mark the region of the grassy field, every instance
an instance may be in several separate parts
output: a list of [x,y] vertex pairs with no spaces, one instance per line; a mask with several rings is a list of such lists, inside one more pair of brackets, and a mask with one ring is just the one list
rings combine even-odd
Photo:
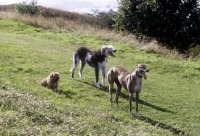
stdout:
[[[0,20],[0,112],[0,135],[194,135],[200,135],[200,91],[199,87],[200,73],[200,61],[196,61],[170,58],[150,50],[140,49],[132,44],[124,44],[121,42],[106,38],[81,34],[74,31],[52,31],[30,26],[18,21]],[[76,69],[75,80],[70,80],[70,69],[72,65],[72,54],[75,48],[81,45],[84,45],[94,50],[98,50],[104,44],[111,44],[117,49],[116,58],[109,57],[109,62],[108,69],[115,65],[120,65],[132,71],[134,70],[137,63],[145,63],[150,70],[147,80],[143,81],[143,89],[141,93],[139,107],[140,117],[130,116],[128,113],[128,93],[123,88],[119,100],[119,108],[114,104],[110,108],[108,88],[101,88],[99,89],[94,86],[94,71],[87,65],[83,72],[86,79],[82,81],[78,75],[78,68]],[[53,71],[57,71],[61,74],[61,78],[59,86],[59,91],[55,92],[37,85],[42,78],[49,75]],[[133,109],[136,107],[133,101]]]

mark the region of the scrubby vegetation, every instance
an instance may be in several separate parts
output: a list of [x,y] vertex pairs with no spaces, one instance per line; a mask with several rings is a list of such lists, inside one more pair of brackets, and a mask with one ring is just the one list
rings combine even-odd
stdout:
[[35,15],[39,15],[40,13],[39,8],[38,10],[37,2],[33,0],[30,4],[28,4],[25,2],[20,3],[15,6],[16,11],[21,14],[28,14],[32,16]]

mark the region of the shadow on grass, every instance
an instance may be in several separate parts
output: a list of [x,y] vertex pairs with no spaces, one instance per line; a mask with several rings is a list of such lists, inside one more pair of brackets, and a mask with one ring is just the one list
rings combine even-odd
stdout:
[[56,93],[60,94],[61,95],[65,95],[66,98],[72,99],[73,97],[72,96],[77,94],[71,91],[68,91],[60,89],[60,91],[59,89]]
[[[160,122],[147,117],[141,116],[136,119],[138,119],[147,123],[151,124],[153,126],[168,130],[174,134],[179,135],[188,135],[187,133],[177,128],[175,128],[171,126]],[[173,112],[168,110],[155,105],[151,104],[140,99],[139,102],[139,103],[150,107],[160,111],[165,112],[173,113]],[[68,98],[72,99],[72,97],[70,96],[77,94],[70,91],[68,91],[60,90],[56,93],[63,94]],[[96,88],[95,85],[86,81],[82,80],[75,80],[77,81]],[[108,87],[105,87],[101,86],[101,88],[97,88],[98,89],[108,93],[109,95],[108,91],[109,93]],[[120,93],[120,97],[128,100],[128,94],[122,93]],[[115,91],[115,89],[113,89],[112,92],[113,94]],[[135,102],[134,98],[133,101],[134,102]],[[128,105],[128,102],[127,103]]]
[[93,84],[88,82],[84,80],[75,80],[77,81],[85,84],[93,87],[102,91],[108,92],[108,87],[105,87],[100,84],[100,88],[97,88],[93,82]]
[[[174,112],[163,108],[152,104],[147,102],[140,99],[139,100],[139,104],[141,104],[155,109],[162,112],[174,113]],[[127,96],[129,95],[121,92],[119,96],[119,100],[121,98],[127,99],[128,102],[129,97]],[[133,99],[133,102],[135,102],[135,96]]]
[[160,107],[155,105],[153,105],[140,99],[139,102],[139,103],[150,107],[162,112],[174,113],[174,112]]
[[[159,111],[171,113],[175,113],[171,111],[160,107],[149,103],[144,101],[140,99],[139,102],[139,104],[144,104],[142,105],[148,106],[155,109]],[[122,98],[127,99],[128,102],[128,94],[123,93],[121,92],[119,96],[119,98]],[[87,82],[83,80],[75,80],[77,81],[91,86],[95,87],[95,85]],[[105,92],[109,92],[108,87],[106,87],[100,86],[102,87],[97,89],[104,91]],[[115,93],[115,89],[114,90],[113,88],[112,93]],[[135,99],[132,100],[135,102]]]
[[172,132],[174,134],[179,135],[184,135],[185,136],[190,135],[185,132],[177,128],[175,128],[171,126],[160,122],[147,117],[141,116],[137,118],[142,121],[143,121],[152,125],[156,127],[162,128],[163,129],[170,130],[170,132]]

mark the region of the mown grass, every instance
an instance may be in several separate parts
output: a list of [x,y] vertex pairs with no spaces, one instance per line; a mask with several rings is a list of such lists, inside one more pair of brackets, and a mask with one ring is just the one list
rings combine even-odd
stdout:
[[[0,134],[3,135],[199,135],[200,131],[200,115],[199,111],[200,105],[200,92],[199,88],[200,70],[200,61],[174,59],[143,49],[139,49],[134,45],[127,43],[125,44],[111,39],[77,33],[76,31],[50,31],[28,25],[18,21],[0,20],[0,96]],[[128,113],[128,93],[123,88],[119,100],[119,109],[116,105],[110,106],[108,89],[104,88],[99,89],[94,86],[94,71],[88,66],[86,66],[83,73],[86,79],[81,81],[78,76],[78,68],[76,69],[75,80],[71,80],[69,71],[72,65],[72,54],[75,48],[81,45],[84,45],[94,50],[99,50],[103,44],[112,44],[117,49],[116,58],[109,57],[109,62],[108,69],[115,65],[121,65],[133,72],[137,63],[143,63],[147,65],[150,70],[147,80],[143,81],[143,88],[140,99],[139,107],[140,117],[130,116]],[[38,82],[52,71],[57,71],[61,74],[61,78],[58,92],[51,91],[38,85]]]

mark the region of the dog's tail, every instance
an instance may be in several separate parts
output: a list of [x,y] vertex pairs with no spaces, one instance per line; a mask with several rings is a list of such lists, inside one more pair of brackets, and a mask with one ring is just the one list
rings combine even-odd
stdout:
[[107,75],[107,79],[109,83],[112,79],[111,80],[111,75],[113,75],[113,69],[112,68],[108,71]]
[[76,62],[80,60],[76,60],[80,58],[77,57],[77,55],[74,51],[73,56],[73,65],[71,69],[70,68],[70,72],[73,72],[73,70],[76,66],[78,62]]

